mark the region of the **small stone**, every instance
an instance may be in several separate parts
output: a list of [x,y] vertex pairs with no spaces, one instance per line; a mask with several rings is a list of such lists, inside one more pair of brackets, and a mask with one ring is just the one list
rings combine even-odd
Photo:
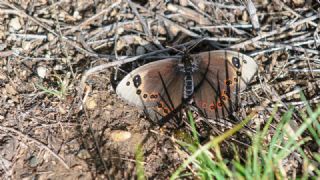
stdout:
[[31,45],[32,42],[30,41],[23,41],[22,44],[22,49],[25,51],[29,51],[30,50],[32,46]]
[[14,31],[17,31],[21,29],[22,27],[19,20],[19,17],[15,17],[11,19],[9,23],[9,27]]
[[120,35],[124,32],[125,32],[124,28],[122,27],[118,27],[117,30],[117,34]]
[[11,95],[16,95],[17,93],[17,92],[14,87],[9,84],[6,84],[5,87],[7,93]]
[[242,19],[244,22],[248,22],[249,20],[249,16],[247,12],[248,11],[243,11],[242,18]]
[[86,102],[86,106],[88,110],[92,110],[96,108],[97,106],[96,100],[93,98],[89,98]]
[[112,17],[116,16],[118,13],[119,15],[118,11],[118,9],[117,11],[115,7],[111,12],[110,15]]
[[90,158],[90,155],[88,151],[84,149],[82,149],[82,151],[81,149],[77,155],[80,159],[86,159]]
[[200,2],[199,4],[198,2],[198,6],[201,10],[205,11],[206,7],[206,4],[202,2]]
[[4,44],[0,43],[0,51],[3,51],[7,46],[7,44]]
[[82,18],[82,17],[79,12],[79,11],[76,10],[73,14],[73,17],[77,20],[81,20]]
[[61,61],[66,64],[69,62],[68,59],[69,58],[62,58]]
[[78,11],[82,11],[88,9],[94,5],[94,1],[92,0],[78,0],[77,3],[77,9]]
[[136,55],[142,55],[146,53],[146,51],[144,47],[140,46],[138,46],[136,50]]
[[65,107],[60,104],[58,105],[59,111],[61,114],[66,114],[67,112]]
[[38,161],[36,157],[34,156],[32,156],[29,160],[29,166],[32,167],[36,167],[38,165]]
[[189,4],[188,0],[179,0],[179,4],[182,6],[188,6]]
[[52,41],[56,38],[55,37],[52,33],[48,33],[47,37],[48,39],[48,41]]
[[45,78],[45,77],[47,73],[47,68],[43,67],[41,67],[41,66],[37,68],[37,73],[39,77],[44,78]]
[[120,39],[119,39],[116,44],[116,51],[119,51],[123,49],[121,48],[124,48],[127,44],[124,40]]
[[303,6],[305,4],[305,0],[293,0],[293,3],[297,6]]
[[13,100],[9,99],[7,102],[8,105],[12,107],[15,105]]
[[111,140],[115,142],[122,142],[128,140],[130,137],[131,139],[131,133],[127,131],[119,130],[113,130],[112,132],[111,130],[110,136]]
[[192,27],[196,25],[197,24],[193,21],[188,21],[187,23],[188,27]]
[[111,110],[112,110],[114,106],[113,106],[109,104],[109,105],[106,106],[105,109],[110,111]]
[[7,80],[7,77],[4,73],[0,72],[0,80]]
[[59,70],[63,70],[64,69],[62,65],[55,65],[53,69],[57,71]]

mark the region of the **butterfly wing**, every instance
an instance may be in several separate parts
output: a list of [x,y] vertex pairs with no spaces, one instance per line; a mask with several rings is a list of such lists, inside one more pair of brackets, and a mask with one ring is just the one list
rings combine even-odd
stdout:
[[248,84],[257,70],[257,65],[253,59],[243,54],[237,52],[225,50],[219,50],[217,51],[212,51],[200,53],[193,56],[199,63],[199,70],[194,75],[195,83],[197,86],[194,95],[194,100],[196,104],[208,118],[223,118],[234,110],[235,106],[237,103],[239,92],[245,89]]
[[176,59],[170,58],[167,59],[149,63],[138,68],[134,70],[123,78],[123,79],[119,84],[116,89],[116,93],[130,104],[136,106],[143,108],[151,108],[157,111],[160,115],[164,115],[169,113],[173,109],[181,104],[182,99],[183,87],[183,74],[177,70],[178,62]]

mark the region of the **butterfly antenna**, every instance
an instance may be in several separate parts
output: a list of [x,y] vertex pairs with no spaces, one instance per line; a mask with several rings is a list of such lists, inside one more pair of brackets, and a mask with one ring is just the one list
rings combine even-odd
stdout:
[[206,38],[201,38],[194,41],[197,41],[193,44],[191,44],[188,48],[187,46],[187,51],[186,49],[185,53],[188,53],[193,49]]
[[174,47],[170,46],[165,46],[168,47],[170,49],[171,49],[180,53],[184,53],[184,51],[182,51]]

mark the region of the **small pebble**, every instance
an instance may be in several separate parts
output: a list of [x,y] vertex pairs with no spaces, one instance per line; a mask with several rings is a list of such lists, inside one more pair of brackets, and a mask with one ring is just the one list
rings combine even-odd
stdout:
[[112,132],[111,130],[110,136],[111,140],[115,142],[122,142],[128,140],[132,136],[130,132],[121,130],[113,130]]
[[53,69],[57,71],[58,70],[63,70],[64,69],[62,65],[55,65]]
[[23,41],[22,44],[22,49],[25,51],[29,51],[30,50],[32,46],[32,42],[30,41]]
[[146,51],[144,47],[140,46],[138,46],[136,50],[136,55],[142,55],[146,53]]
[[59,103],[58,108],[60,113],[62,114],[66,114],[67,112],[66,108],[60,104]]
[[79,12],[80,11],[76,11],[73,13],[73,17],[78,20],[82,19],[82,17]]
[[10,84],[6,84],[5,87],[6,92],[10,95],[16,95],[17,93],[16,89],[12,86]]
[[96,108],[97,107],[97,103],[95,99],[93,98],[88,98],[86,102],[86,106],[88,110],[92,110]]
[[305,0],[293,0],[293,3],[297,6],[303,6],[305,4]]
[[179,0],[179,4],[182,6],[188,6],[189,4],[188,0]]
[[52,41],[56,38],[55,37],[52,33],[48,33],[47,37],[48,35],[47,39],[48,37],[48,41]]
[[10,27],[12,31],[17,31],[21,29],[22,27],[19,20],[19,17],[15,17],[11,19],[9,23],[9,27]]
[[30,167],[36,167],[38,165],[38,161],[36,157],[34,156],[33,156],[29,159],[29,163]]
[[88,151],[84,149],[82,149],[82,151],[81,149],[77,155],[78,157],[82,159],[86,159],[90,158],[90,155]]
[[47,68],[41,66],[37,68],[37,73],[39,77],[44,78],[46,77],[47,72]]

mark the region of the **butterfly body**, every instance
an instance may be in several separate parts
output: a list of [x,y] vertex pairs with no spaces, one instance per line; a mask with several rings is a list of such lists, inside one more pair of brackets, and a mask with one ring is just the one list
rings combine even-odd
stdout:
[[134,70],[126,76],[119,84],[116,90],[118,94],[130,104],[140,107],[150,109],[155,111],[162,116],[164,116],[183,104],[188,99],[192,98],[196,105],[208,118],[222,117],[233,111],[239,92],[246,88],[246,84],[250,81],[257,69],[257,66],[253,59],[243,54],[237,52],[225,50],[219,50],[217,51],[211,51],[188,55],[188,54],[179,59],[170,58],[149,63]]
[[194,91],[193,73],[197,71],[198,69],[198,63],[194,58],[187,54],[181,58],[181,62],[178,65],[178,67],[180,67],[179,71],[183,73],[184,73],[184,87],[183,96],[183,100],[187,100],[188,99],[193,95]]

